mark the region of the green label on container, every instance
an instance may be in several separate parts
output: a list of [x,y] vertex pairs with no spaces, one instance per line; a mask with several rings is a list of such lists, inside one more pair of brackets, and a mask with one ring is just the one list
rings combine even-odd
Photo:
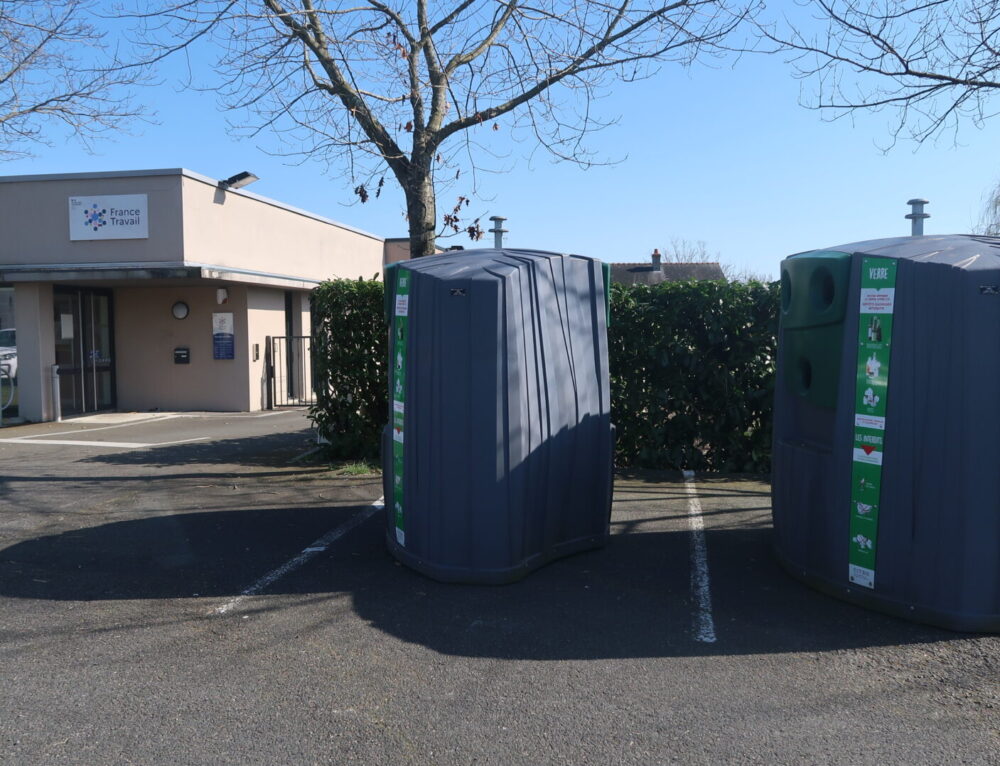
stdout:
[[886,407],[890,365],[892,326],[897,262],[892,259],[865,257],[862,261],[859,327],[855,404],[850,521],[849,578],[851,583],[874,589],[875,576],[882,469],[886,426]]
[[409,289],[412,276],[408,270],[397,268],[396,273],[396,286],[392,328],[393,333],[391,350],[392,358],[392,445],[393,455],[392,468],[393,494],[392,498],[396,538],[398,543],[405,546],[404,491],[404,452],[406,365],[408,330],[409,298]]

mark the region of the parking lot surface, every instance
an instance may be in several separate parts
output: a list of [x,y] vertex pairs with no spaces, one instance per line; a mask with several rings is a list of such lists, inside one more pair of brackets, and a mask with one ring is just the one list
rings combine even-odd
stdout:
[[313,446],[303,414],[262,415],[113,415],[0,429],[0,762],[13,764],[406,763],[464,764],[747,763],[793,764],[996,763],[1000,760],[1000,637],[952,633],[901,621],[831,599],[787,578],[770,551],[769,487],[758,479],[657,473],[619,475],[608,547],[555,562],[510,586],[440,585],[396,564],[384,548],[377,476],[349,477],[301,458]]

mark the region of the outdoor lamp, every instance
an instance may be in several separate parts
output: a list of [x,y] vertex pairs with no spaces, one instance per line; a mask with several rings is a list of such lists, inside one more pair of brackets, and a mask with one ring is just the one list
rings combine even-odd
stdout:
[[178,301],[173,304],[171,311],[174,318],[179,320],[187,317],[189,313],[189,307],[187,303],[183,301]]
[[259,177],[248,171],[243,171],[219,182],[219,187],[225,189],[239,189],[259,180]]

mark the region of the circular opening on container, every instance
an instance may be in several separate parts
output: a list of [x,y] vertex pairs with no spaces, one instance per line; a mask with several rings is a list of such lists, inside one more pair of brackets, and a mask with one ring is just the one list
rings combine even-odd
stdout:
[[781,273],[780,286],[781,306],[782,312],[787,312],[791,303],[791,281],[788,271],[783,269]]
[[798,373],[799,389],[800,393],[804,394],[808,392],[811,386],[812,380],[812,369],[811,364],[808,359],[801,358],[798,363]]
[[833,277],[829,270],[821,267],[814,272],[810,280],[810,295],[812,304],[815,309],[820,311],[828,309],[833,303],[835,295],[835,286]]

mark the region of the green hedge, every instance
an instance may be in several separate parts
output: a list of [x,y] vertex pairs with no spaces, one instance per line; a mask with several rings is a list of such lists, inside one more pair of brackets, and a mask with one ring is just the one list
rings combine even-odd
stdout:
[[[652,287],[613,285],[609,349],[612,389],[612,417],[618,432],[616,463],[619,467],[681,468],[722,471],[768,471],[769,467],[778,302],[778,284],[719,282],[666,283]],[[314,347],[317,381],[317,404],[310,413],[321,434],[329,440],[331,458],[372,458],[378,455],[380,434],[387,417],[386,346],[382,282],[340,280],[325,283],[315,291],[313,303]]]
[[612,320],[609,335],[612,406],[612,419],[617,428],[616,466],[758,472],[770,469],[771,426],[778,306],[778,283],[664,282],[655,286],[612,286]]
[[329,441],[328,450],[330,457],[349,459],[377,458],[379,454],[380,434],[387,417],[387,393],[386,374],[388,333],[384,318],[382,282],[373,280],[336,280],[323,283],[312,293],[313,357],[317,403],[310,409],[310,416],[322,437]]

